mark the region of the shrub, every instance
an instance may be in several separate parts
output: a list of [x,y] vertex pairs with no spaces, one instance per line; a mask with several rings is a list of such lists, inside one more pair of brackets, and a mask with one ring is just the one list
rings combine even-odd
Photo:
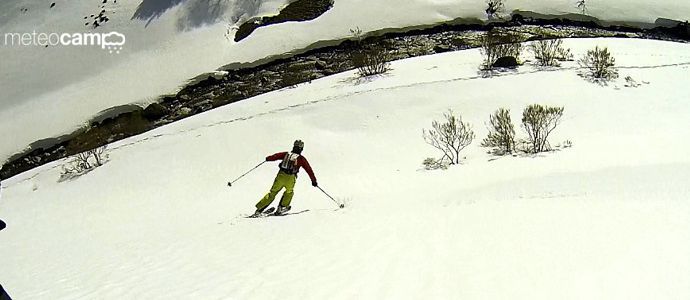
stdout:
[[351,57],[352,63],[358,70],[358,75],[362,77],[366,77],[386,73],[390,67],[390,57],[385,48],[379,44],[375,44],[354,52]]
[[563,41],[560,39],[552,39],[550,40],[541,40],[533,42],[530,44],[529,48],[539,62],[540,66],[560,66],[559,61],[563,61],[572,59],[573,55],[571,54],[569,49],[563,47]]
[[74,155],[72,158],[67,164],[62,167],[63,170],[61,179],[73,178],[84,174],[104,164],[108,157],[105,153],[107,146],[102,146]]
[[358,75],[361,77],[366,77],[386,73],[390,67],[389,61],[391,60],[390,56],[386,49],[385,45],[382,43],[376,43],[369,45],[363,45],[364,38],[361,30],[358,26],[356,29],[350,29],[355,44],[359,49],[350,53],[350,59],[354,67],[358,69]]
[[510,111],[501,107],[495,113],[490,116],[490,121],[491,127],[488,135],[482,142],[481,146],[496,148],[495,153],[499,155],[507,154],[513,152],[515,148],[515,131],[510,115]]
[[547,140],[552,131],[558,126],[564,110],[564,107],[551,107],[534,104],[529,106],[523,111],[522,124],[528,135],[528,140],[530,148],[529,151],[533,153],[537,153],[551,150]]
[[578,0],[576,4],[577,4],[578,9],[580,9],[581,10],[582,14],[586,14],[587,12],[586,0]]
[[496,30],[489,30],[481,38],[481,51],[484,57],[483,69],[488,70],[492,69],[494,64],[499,58],[506,57],[514,57],[518,60],[523,48],[521,41],[521,36],[517,34],[509,32],[503,32]]
[[596,81],[604,80],[605,81],[617,78],[618,74],[617,70],[615,67],[615,59],[607,48],[600,48],[597,46],[594,50],[589,50],[579,61],[580,66],[587,69],[586,77],[590,77]]
[[486,0],[487,7],[485,10],[486,15],[487,13],[487,18],[490,20],[501,17],[500,16],[500,12],[501,14],[504,10],[504,0]]
[[352,29],[352,28],[349,30],[353,39],[356,43],[360,43],[363,39],[363,31],[358,27],[354,28],[356,29]]
[[428,130],[423,130],[423,137],[425,142],[439,150],[444,154],[441,160],[448,159],[451,164],[458,164],[460,160],[459,153],[473,141],[474,137],[474,133],[468,123],[463,123],[461,117],[456,117],[450,109],[448,112],[444,114],[445,122],[441,123],[434,120],[432,123],[432,129]]

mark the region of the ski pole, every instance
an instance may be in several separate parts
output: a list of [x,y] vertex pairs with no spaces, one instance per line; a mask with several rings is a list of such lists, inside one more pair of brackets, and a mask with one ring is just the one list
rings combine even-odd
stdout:
[[339,205],[340,208],[344,208],[344,204],[341,204],[339,203],[325,191],[319,186],[316,187],[320,189],[318,190],[320,190],[328,197],[334,202]]
[[242,175],[240,176],[236,179],[230,182],[228,182],[228,186],[231,187],[233,183],[240,179],[246,175],[253,171],[265,163],[267,162],[265,161],[262,162],[253,168]]

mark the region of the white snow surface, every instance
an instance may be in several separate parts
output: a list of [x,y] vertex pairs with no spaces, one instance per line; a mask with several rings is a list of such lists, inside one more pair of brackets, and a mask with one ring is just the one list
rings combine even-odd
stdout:
[[[360,27],[364,32],[437,23],[458,18],[484,19],[484,0],[413,0],[409,1],[389,0],[366,1],[362,0],[336,0],[333,8],[318,19],[306,22],[291,22],[260,28],[248,38],[238,43],[231,41],[238,24],[252,17],[277,14],[289,1],[285,0],[240,1],[236,0],[172,0],[108,1],[105,8],[110,21],[94,30],[84,25],[83,17],[101,12],[102,0],[71,1],[56,0],[53,8],[45,1],[3,0],[0,4],[0,34],[27,33],[119,32],[126,35],[127,41],[121,54],[110,54],[96,47],[13,47],[0,44],[0,126],[4,138],[0,142],[0,161],[4,161],[34,141],[72,132],[101,111],[124,104],[148,104],[161,95],[175,92],[189,79],[233,62],[251,62],[275,55],[302,49],[318,41],[348,38],[351,28]],[[625,1],[588,1],[588,14],[602,20],[652,24],[658,17],[684,21],[690,13],[690,1],[670,1],[629,0]],[[578,12],[574,1],[511,0],[506,3],[506,14],[516,9],[556,15]]]
[[[396,61],[390,74],[362,82],[349,72],[231,104],[111,145],[107,164],[75,180],[59,182],[61,160],[3,182],[0,216],[9,226],[0,233],[0,282],[16,299],[165,299],[187,297],[201,299],[690,299],[690,196],[689,113],[690,44],[630,39],[577,39],[564,42],[578,55],[597,45],[610,47],[618,61],[621,78],[603,87],[578,78],[573,61],[557,69],[543,70],[529,64],[491,78],[482,78],[476,71],[482,57],[476,49]],[[573,147],[533,156],[492,157],[480,146],[490,114],[499,107],[509,108],[514,122],[519,123],[522,109],[532,103],[566,107],[564,118],[550,139],[552,146],[570,139]],[[314,168],[321,187],[347,205],[340,210],[301,174],[293,202],[293,216],[243,219],[268,189],[277,170],[276,163],[266,164],[229,187],[225,184],[275,152],[287,150],[296,138],[306,141],[305,154]],[[445,171],[422,171],[421,160],[438,154],[421,139],[422,128],[427,128],[449,108],[473,125],[477,138],[464,152],[464,162]],[[643,84],[636,88],[624,87],[626,75]]]

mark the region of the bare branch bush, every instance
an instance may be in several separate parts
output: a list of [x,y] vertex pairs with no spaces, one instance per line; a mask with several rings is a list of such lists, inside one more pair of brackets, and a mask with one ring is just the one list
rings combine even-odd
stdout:
[[62,167],[61,179],[68,179],[80,176],[104,164],[108,157],[106,150],[107,146],[102,146],[74,155],[71,160]]
[[587,12],[587,7],[586,0],[579,0],[576,2],[577,8],[581,10],[582,14],[586,14]]
[[560,66],[559,61],[564,61],[573,59],[573,56],[569,49],[563,47],[563,41],[560,39],[552,39],[548,40],[541,40],[533,42],[529,46],[529,48],[539,62],[540,66]]
[[363,39],[363,31],[358,27],[357,27],[353,29],[349,29],[351,35],[355,41],[356,43],[360,43]]
[[353,65],[358,69],[358,75],[361,77],[366,77],[386,73],[390,68],[390,56],[384,47],[378,43],[367,47],[359,51],[355,51],[351,57]]
[[488,19],[491,20],[498,18],[500,18],[502,13],[504,12],[504,7],[505,1],[503,0],[486,0],[487,7],[485,10]]
[[492,29],[492,30],[486,32],[481,38],[481,52],[484,57],[484,61],[482,67],[485,70],[492,70],[494,64],[499,58],[506,57],[514,57],[518,60],[523,49],[522,38],[519,34]]
[[489,128],[489,134],[482,142],[481,146],[494,148],[493,153],[497,155],[503,155],[511,153],[515,150],[516,143],[515,142],[515,130],[510,115],[510,110],[501,107],[490,116],[490,122],[491,128]]
[[596,82],[605,82],[614,79],[618,77],[618,72],[615,66],[615,59],[607,48],[599,48],[598,45],[595,49],[589,50],[578,62],[580,66],[586,69],[586,73],[582,74],[584,77],[589,78]]
[[538,104],[528,105],[523,112],[522,125],[528,136],[529,147],[528,152],[535,153],[549,151],[550,147],[548,141],[548,137],[559,124],[565,107],[555,107],[543,106]]
[[386,73],[390,68],[390,62],[391,58],[389,53],[388,53],[384,44],[380,42],[367,45],[363,45],[364,38],[361,30],[358,26],[356,29],[350,29],[353,39],[358,47],[359,49],[350,53],[350,58],[352,65],[358,69],[358,75],[361,77],[366,77]]
[[459,164],[460,160],[460,152],[472,142],[475,136],[469,124],[462,122],[461,117],[456,117],[450,109],[448,112],[444,114],[445,122],[441,123],[435,120],[432,123],[432,129],[428,130],[423,130],[423,137],[426,143],[441,151],[444,154],[441,160],[448,159],[451,164]]
[[104,146],[96,148],[87,151],[89,155],[89,156],[93,158],[94,162],[94,163],[93,167],[97,167],[102,166],[107,158],[107,155],[105,155],[105,151],[107,147],[108,146]]

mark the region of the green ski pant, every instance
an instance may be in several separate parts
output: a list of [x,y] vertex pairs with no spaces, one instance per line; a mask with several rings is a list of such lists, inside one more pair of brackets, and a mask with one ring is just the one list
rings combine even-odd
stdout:
[[293,197],[294,193],[294,188],[296,181],[296,175],[292,175],[285,173],[281,171],[277,175],[271,188],[269,192],[256,204],[256,208],[262,210],[269,206],[274,200],[277,194],[284,188],[286,189],[281,198],[280,203],[281,206],[285,207],[289,206]]

